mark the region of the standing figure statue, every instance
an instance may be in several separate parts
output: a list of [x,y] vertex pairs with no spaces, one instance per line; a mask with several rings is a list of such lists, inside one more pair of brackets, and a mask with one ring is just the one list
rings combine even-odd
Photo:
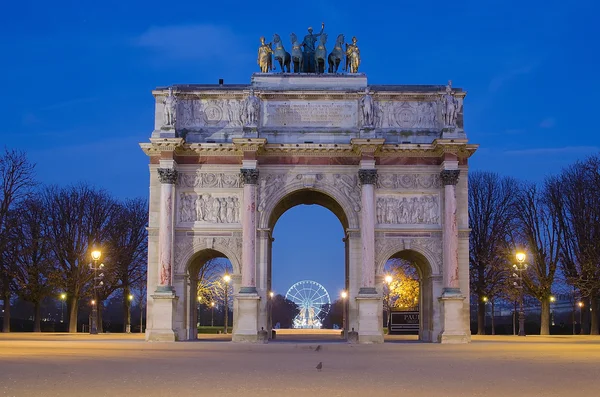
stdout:
[[302,44],[299,43],[296,35],[293,32],[290,36],[292,45],[291,59],[294,69],[294,73],[299,73],[303,72],[303,56],[301,48],[302,48]]
[[364,96],[361,99],[361,103],[363,118],[363,127],[372,127],[374,122],[374,102],[372,97],[370,94],[369,88],[366,88]]
[[315,53],[315,68],[317,73],[321,74],[325,73],[325,68],[327,57],[327,51],[325,46],[327,39],[327,33],[322,33],[319,44],[316,48]]
[[253,127],[257,126],[260,106],[260,99],[256,97],[254,93],[254,89],[251,88],[249,96],[246,99],[244,109],[244,117],[245,125]]
[[315,73],[316,70],[315,65],[315,44],[319,36],[323,34],[324,26],[323,22],[320,34],[313,34],[312,26],[308,28],[308,35],[305,36],[302,45],[304,47],[303,60],[303,72],[310,73]]
[[177,98],[173,95],[173,91],[172,87],[169,87],[168,94],[163,101],[164,108],[163,109],[163,125],[167,127],[174,127],[176,120],[176,112]]
[[282,73],[285,72],[289,73],[290,71],[291,57],[289,53],[285,51],[279,35],[274,33],[273,39],[273,43],[275,46],[273,52],[275,60],[279,62],[280,68]]
[[343,48],[344,40],[344,35],[340,34],[337,38],[333,51],[329,54],[328,59],[328,73],[337,73],[340,64],[344,54]]
[[265,44],[265,37],[260,37],[261,45],[258,50],[257,62],[260,67],[262,73],[268,73],[272,68],[272,59],[271,55],[273,51],[271,47],[271,43]]
[[445,127],[455,127],[460,104],[458,100],[454,95],[452,91],[452,82],[450,79],[446,87],[445,92],[442,96],[442,115]]
[[352,40],[352,44],[346,44],[346,64],[345,68],[346,72],[354,73],[358,73],[360,62],[360,51],[357,45],[357,38],[353,36]]

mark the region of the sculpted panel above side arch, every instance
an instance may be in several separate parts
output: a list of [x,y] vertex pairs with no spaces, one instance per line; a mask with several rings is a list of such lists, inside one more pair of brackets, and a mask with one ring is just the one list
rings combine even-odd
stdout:
[[442,243],[441,238],[432,237],[428,238],[396,237],[382,237],[376,237],[375,245],[376,253],[376,274],[382,274],[386,262],[394,255],[399,252],[406,250],[410,250],[418,253],[424,256],[427,261],[432,275],[439,275],[442,271]]
[[186,274],[190,263],[198,252],[207,249],[211,249],[219,252],[229,259],[232,265],[234,274],[241,274],[242,236],[235,233],[230,237],[203,236],[199,235],[191,237],[186,237],[178,239],[175,245],[174,256],[175,274]]

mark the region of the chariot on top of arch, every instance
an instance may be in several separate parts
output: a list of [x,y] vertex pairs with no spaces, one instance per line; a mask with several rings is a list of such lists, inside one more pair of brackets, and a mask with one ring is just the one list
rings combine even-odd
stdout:
[[[344,35],[340,33],[336,39],[332,51],[328,53],[326,48],[328,36],[324,31],[325,24],[322,22],[320,33],[313,33],[313,27],[308,27],[308,31],[301,42],[295,33],[290,34],[291,53],[286,50],[279,34],[274,34],[271,42],[265,44],[265,37],[260,38],[261,43],[258,49],[257,63],[262,73],[267,73],[275,71],[277,62],[280,73],[332,73],[336,74],[342,71],[353,74],[358,73],[361,61],[359,48],[357,44],[357,38],[353,36],[350,43],[346,43]],[[340,69],[343,60],[344,68]]]

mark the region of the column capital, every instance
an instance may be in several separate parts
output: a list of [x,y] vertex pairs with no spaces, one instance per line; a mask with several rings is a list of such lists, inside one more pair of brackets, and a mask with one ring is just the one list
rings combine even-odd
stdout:
[[242,168],[240,171],[241,177],[243,184],[255,185],[258,183],[259,173],[258,169],[254,169]]
[[158,168],[158,176],[161,183],[166,184],[175,184],[177,181],[178,174],[177,170],[169,168]]
[[461,170],[442,170],[440,173],[440,178],[443,185],[456,185],[458,182],[460,171]]
[[375,169],[360,169],[358,173],[360,182],[363,185],[369,184],[373,185],[377,183],[377,170]]

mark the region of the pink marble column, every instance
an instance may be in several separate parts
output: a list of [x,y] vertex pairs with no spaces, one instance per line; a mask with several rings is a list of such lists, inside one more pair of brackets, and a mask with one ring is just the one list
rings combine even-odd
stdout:
[[259,174],[257,169],[243,169],[241,171],[241,175],[244,186],[243,208],[242,221],[242,238],[243,242],[242,249],[242,280],[240,293],[256,293],[256,286],[255,282],[256,266],[256,206],[257,186]]
[[174,186],[177,180],[177,171],[169,168],[158,168],[158,174],[161,185],[160,217],[159,220],[159,278],[158,289],[169,290],[172,284],[172,259],[173,237],[173,214]]
[[443,170],[440,175],[442,184],[444,185],[444,218],[443,241],[443,272],[444,294],[460,294],[459,278],[458,271],[458,232],[456,216],[456,196],[455,187],[458,182],[460,170]]
[[359,172],[359,178],[361,185],[361,231],[362,253],[363,264],[362,271],[362,282],[359,294],[376,294],[375,283],[375,195],[374,190],[377,179],[377,171],[374,169],[361,169]]

